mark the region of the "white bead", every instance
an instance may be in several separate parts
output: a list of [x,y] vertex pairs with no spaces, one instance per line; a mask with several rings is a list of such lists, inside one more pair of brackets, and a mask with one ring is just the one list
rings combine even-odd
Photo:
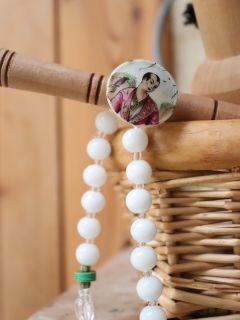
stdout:
[[95,122],[95,127],[96,125],[97,130],[106,134],[112,134],[117,130],[118,126],[117,117],[111,112],[107,111],[103,111],[97,115]]
[[135,184],[144,184],[148,182],[152,174],[152,170],[150,165],[146,161],[142,160],[132,160],[128,165],[126,169],[126,173],[128,180]]
[[126,199],[126,205],[129,210],[134,213],[136,213],[138,214],[147,212],[151,205],[151,193],[148,191],[142,188],[137,188],[132,190],[127,194]]
[[131,263],[135,269],[136,269],[139,271],[145,272],[152,269],[156,264],[157,262],[157,256],[153,248],[152,248],[148,246],[140,246],[142,247],[137,247],[132,251],[131,256]]
[[141,129],[137,128],[134,128],[127,130],[124,134],[122,138],[122,143],[125,149],[130,152],[132,153],[135,152],[141,152],[145,150],[148,144],[148,137],[146,133]]
[[84,244],[79,245],[76,251],[76,258],[77,260],[81,265],[90,266],[94,264],[98,261],[100,255],[98,247],[94,244],[86,243],[82,243]]
[[167,317],[165,311],[159,306],[147,306],[143,308],[140,314],[140,320],[167,320]]
[[85,217],[81,219],[78,224],[77,227],[78,232],[83,238],[88,240],[96,238],[99,234],[101,230],[101,226],[99,221],[95,218]]
[[153,301],[158,300],[162,292],[163,288],[162,282],[156,277],[154,276],[144,276],[138,281],[137,286],[137,291],[138,295],[142,300],[147,301]]
[[91,158],[94,160],[103,160],[107,158],[110,155],[111,149],[110,143],[105,139],[100,137],[96,137],[89,141],[89,142],[87,146],[87,152],[90,158]]
[[86,167],[83,172],[83,179],[84,181],[88,186],[98,188],[104,185],[107,179],[107,173],[105,169],[101,165],[97,164],[93,164]]
[[99,212],[104,208],[105,204],[105,199],[104,195],[100,192],[96,191],[93,191],[89,190],[83,194],[81,200],[81,204],[84,210],[89,213],[95,213]]
[[155,238],[157,231],[157,229],[153,221],[149,219],[137,219],[132,223],[130,231],[133,238],[135,240],[138,242],[147,242],[151,241]]

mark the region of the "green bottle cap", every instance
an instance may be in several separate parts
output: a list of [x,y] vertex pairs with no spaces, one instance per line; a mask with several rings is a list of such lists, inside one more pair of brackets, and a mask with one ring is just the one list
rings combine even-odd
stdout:
[[74,277],[75,281],[76,281],[80,283],[87,283],[91,282],[96,281],[96,272],[94,271],[77,271],[74,273]]

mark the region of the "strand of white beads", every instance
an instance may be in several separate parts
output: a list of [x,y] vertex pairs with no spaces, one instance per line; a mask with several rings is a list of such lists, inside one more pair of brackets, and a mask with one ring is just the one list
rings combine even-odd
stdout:
[[152,169],[148,162],[141,159],[141,153],[147,148],[148,142],[148,136],[142,129],[134,127],[126,131],[122,138],[122,143],[125,149],[133,154],[133,159],[128,165],[126,169],[126,174],[129,181],[133,183],[135,187],[126,195],[126,206],[131,212],[138,215],[138,217],[133,223],[131,227],[131,234],[133,238],[138,244],[131,254],[131,263],[135,269],[143,273],[137,284],[136,290],[139,297],[149,305],[143,308],[140,314],[140,320],[167,320],[166,315],[163,309],[158,304],[158,300],[162,292],[163,286],[161,281],[156,277],[152,275],[152,270],[155,266],[157,262],[157,255],[153,248],[147,245],[147,243],[155,238],[157,230],[154,222],[146,217],[147,212],[152,204],[151,193],[145,189],[145,185],[149,180],[152,174]]
[[98,132],[97,136],[88,142],[87,153],[94,163],[86,167],[83,173],[83,180],[90,189],[83,194],[81,200],[81,204],[86,214],[87,215],[79,220],[77,227],[78,233],[85,239],[85,243],[79,245],[76,251],[76,258],[80,265],[80,271],[75,273],[75,278],[80,284],[79,296],[75,303],[75,307],[77,318],[80,320],[92,320],[95,318],[94,313],[94,309],[89,289],[90,287],[90,282],[96,280],[96,275],[95,271],[91,271],[91,266],[95,264],[98,261],[100,254],[98,247],[94,243],[94,239],[100,234],[101,228],[100,222],[96,218],[96,214],[103,210],[105,203],[105,198],[100,189],[105,183],[107,179],[107,172],[101,163],[111,154],[111,144],[103,137],[113,134],[117,129],[117,118],[112,112],[106,111],[98,114],[96,118],[95,125]]

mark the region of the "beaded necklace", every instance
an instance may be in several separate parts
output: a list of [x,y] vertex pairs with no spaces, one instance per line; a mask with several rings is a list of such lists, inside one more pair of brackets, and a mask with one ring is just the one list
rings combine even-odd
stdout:
[[[80,244],[76,251],[76,258],[80,265],[80,270],[75,273],[75,280],[80,284],[79,295],[75,302],[76,315],[78,320],[95,320],[94,308],[90,291],[90,283],[96,280],[96,272],[90,268],[98,261],[100,255],[98,247],[94,243],[94,239],[99,235],[101,227],[96,215],[104,208],[105,198],[100,189],[107,180],[107,173],[103,165],[103,160],[107,159],[111,152],[111,146],[104,136],[113,134],[118,130],[117,117],[121,118],[121,108],[129,108],[128,112],[139,110],[144,115],[142,108],[148,108],[148,122],[144,123],[142,119],[140,124],[131,124],[131,116],[127,122],[133,126],[125,132],[122,138],[122,143],[125,149],[132,154],[132,160],[126,168],[126,176],[133,185],[133,189],[128,193],[125,200],[128,210],[137,217],[132,224],[130,232],[137,244],[130,257],[132,266],[143,274],[137,284],[136,289],[138,296],[147,303],[140,313],[140,320],[167,320],[166,312],[160,307],[158,301],[163,288],[162,280],[151,273],[157,262],[157,255],[154,249],[147,244],[155,238],[157,231],[154,221],[146,217],[152,203],[150,192],[145,187],[152,174],[152,169],[149,163],[141,158],[148,145],[148,135],[142,128],[152,124],[151,119],[158,119],[158,123],[153,123],[156,125],[161,123],[164,115],[156,117],[156,110],[160,110],[162,104],[169,104],[168,113],[170,117],[176,103],[177,93],[176,85],[170,74],[161,66],[150,61],[140,60],[134,60],[122,64],[114,70],[108,80],[106,93],[111,111],[105,111],[98,114],[95,123],[98,134],[87,144],[87,153],[94,163],[86,167],[83,173],[83,180],[90,189],[82,195],[81,204],[87,215],[79,221],[77,228],[79,234],[85,239],[85,243]],[[130,79],[135,79],[136,87],[139,87],[151,96],[151,106],[146,106],[146,99],[139,102],[135,96],[130,95],[135,88],[131,86],[128,90],[119,88],[118,93],[110,99],[108,95],[110,90],[120,79],[115,80],[117,74],[123,74]],[[149,110],[152,106],[152,115]]]

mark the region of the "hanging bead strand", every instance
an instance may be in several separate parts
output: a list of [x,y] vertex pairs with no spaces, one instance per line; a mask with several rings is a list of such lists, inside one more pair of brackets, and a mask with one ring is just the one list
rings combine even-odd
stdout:
[[91,266],[97,262],[100,256],[99,248],[94,243],[94,239],[100,234],[101,228],[100,222],[96,218],[96,214],[103,210],[105,203],[105,198],[101,191],[101,187],[106,183],[107,177],[107,172],[101,163],[111,154],[111,144],[105,139],[105,135],[112,135],[117,129],[117,120],[113,113],[108,111],[97,114],[95,125],[98,132],[97,136],[89,141],[87,148],[87,155],[95,162],[85,168],[83,172],[83,179],[89,190],[84,193],[81,198],[81,204],[86,214],[78,223],[77,228],[79,235],[85,239],[85,242],[79,245],[76,251],[76,258],[80,265],[80,270],[74,273],[75,279],[80,285],[78,297],[75,301],[75,311],[78,320],[95,320],[94,307],[90,291],[91,282],[96,280],[96,272],[91,270]]
[[128,165],[126,169],[126,175],[129,181],[134,184],[134,188],[126,195],[126,206],[131,212],[138,215],[137,219],[132,223],[130,232],[133,238],[138,244],[131,254],[131,263],[135,269],[143,273],[137,284],[136,290],[139,297],[149,305],[143,308],[140,314],[140,320],[167,320],[166,315],[163,309],[158,304],[158,300],[162,292],[163,286],[161,281],[156,277],[152,275],[152,270],[155,266],[157,262],[157,255],[153,248],[146,244],[155,238],[157,230],[153,221],[147,218],[147,211],[150,209],[152,201],[150,192],[145,189],[145,185],[151,177],[152,173],[151,167],[147,161],[141,159],[141,153],[147,148],[148,142],[148,136],[142,129],[134,127],[134,128],[127,130],[122,137],[122,143],[125,149],[133,154],[133,159]]

